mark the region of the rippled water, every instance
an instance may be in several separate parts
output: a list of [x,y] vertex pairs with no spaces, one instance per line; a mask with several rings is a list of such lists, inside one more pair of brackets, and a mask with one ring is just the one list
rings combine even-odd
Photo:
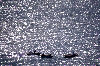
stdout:
[[[85,65],[89,66],[100,65],[100,19],[100,4],[99,2],[100,0],[33,0],[35,1],[29,0],[12,0],[14,1],[6,0],[2,0],[1,2],[0,0],[0,65],[6,65],[21,66],[25,65],[26,66],[30,65],[33,66],[60,66],[81,65],[81,66]],[[39,52],[47,54],[50,53],[54,56],[52,59],[42,58],[38,56],[27,56],[26,53],[30,52],[28,51],[33,51],[36,50]],[[71,53],[73,52],[80,54],[78,55],[80,56],[69,59],[63,58],[64,53],[65,54]],[[2,54],[13,55],[10,57],[5,56],[1,56]]]

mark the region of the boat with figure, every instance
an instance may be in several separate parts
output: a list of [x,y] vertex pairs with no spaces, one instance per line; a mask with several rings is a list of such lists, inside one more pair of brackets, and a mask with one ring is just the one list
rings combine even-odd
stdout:
[[78,56],[78,54],[76,53],[72,53],[74,54],[68,54],[64,55],[64,58],[72,58]]
[[52,58],[53,56],[51,54],[45,55],[44,52],[41,56],[41,58]]
[[33,55],[38,55],[38,56],[42,53],[36,52],[36,50],[33,52],[31,52],[27,53],[28,56]]

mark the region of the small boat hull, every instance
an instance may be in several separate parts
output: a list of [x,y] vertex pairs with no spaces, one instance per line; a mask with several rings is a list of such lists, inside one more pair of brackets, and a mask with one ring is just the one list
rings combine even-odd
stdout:
[[50,55],[52,54],[46,55],[42,54],[41,57],[42,58],[51,58],[54,57]]
[[27,53],[28,56],[33,55],[38,55],[38,56],[42,53]]
[[41,58],[52,58],[54,56],[41,56]]
[[67,54],[69,55],[64,55],[64,58],[72,58],[78,56],[78,54]]

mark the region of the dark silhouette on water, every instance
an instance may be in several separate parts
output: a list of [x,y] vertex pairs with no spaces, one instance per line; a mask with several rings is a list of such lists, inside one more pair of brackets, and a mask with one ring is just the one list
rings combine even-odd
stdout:
[[38,55],[38,56],[42,53],[36,52],[36,50],[33,52],[31,52],[27,53],[28,56],[33,55]]
[[53,56],[51,54],[45,55],[44,52],[41,56],[41,58],[52,58]]
[[64,58],[72,58],[78,56],[78,54],[76,53],[72,53],[74,54],[70,54],[64,55]]

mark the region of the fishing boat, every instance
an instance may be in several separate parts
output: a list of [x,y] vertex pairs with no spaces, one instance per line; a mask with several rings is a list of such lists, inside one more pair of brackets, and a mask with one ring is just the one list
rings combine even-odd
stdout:
[[36,52],[36,50],[33,52],[31,52],[27,53],[28,56],[33,55],[38,55],[38,56],[42,53]]
[[72,58],[77,56],[79,55],[75,53],[73,54],[68,54],[64,55],[64,58]]
[[52,58],[53,56],[51,54],[45,55],[44,52],[41,56],[41,58]]

